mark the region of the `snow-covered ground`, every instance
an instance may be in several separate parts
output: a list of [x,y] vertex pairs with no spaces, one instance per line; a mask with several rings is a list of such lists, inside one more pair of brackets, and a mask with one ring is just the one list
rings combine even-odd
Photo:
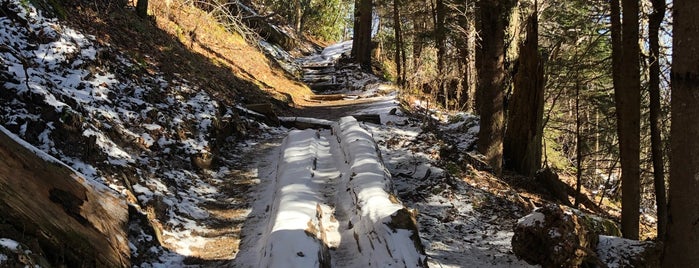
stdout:
[[[258,266],[261,247],[256,246],[268,228],[275,228],[269,212],[274,205],[275,192],[283,185],[275,184],[280,157],[280,139],[291,130],[271,127],[245,119],[241,120],[258,126],[261,132],[253,133],[232,124],[237,115],[234,108],[222,104],[219,99],[181,77],[168,78],[155,66],[135,60],[111,47],[99,45],[96,38],[60,24],[57,20],[47,18],[22,1],[10,0],[10,6],[25,23],[0,16],[0,62],[1,91],[0,123],[17,136],[86,176],[89,180],[106,185],[140,208],[162,231],[163,247],[158,246],[155,235],[134,224],[130,239],[133,257],[141,267],[207,266],[215,263],[188,263],[190,257],[214,259],[220,266],[232,261],[241,266]],[[364,124],[378,144],[383,161],[394,182],[389,186],[406,207],[417,209],[418,226],[429,264],[434,267],[521,267],[527,265],[514,257],[510,249],[512,226],[521,213],[512,207],[512,214],[496,212],[491,206],[500,199],[444,171],[439,159],[440,141],[431,133],[422,129],[422,123],[402,113],[394,97],[386,97],[353,113],[381,114],[383,125]],[[348,166],[337,167],[346,160],[329,158],[345,155],[329,130],[310,135],[316,140],[310,144],[329,162],[318,161],[315,181],[325,178],[336,181],[333,187],[316,181],[315,187],[326,187],[319,198],[344,198],[328,190],[352,176]],[[317,228],[328,228],[327,247],[339,249],[331,252],[334,267],[363,267],[366,259],[356,258],[358,252],[344,251],[343,244],[353,238],[345,233],[351,215],[334,214],[333,208],[321,206],[322,215]],[[477,129],[472,116],[464,115],[459,124],[444,127],[464,133],[457,142],[464,148],[470,147]],[[319,55],[322,60],[336,60],[348,47],[344,42]],[[232,136],[252,136],[249,140],[237,144],[232,140],[219,140],[217,133],[227,132]],[[363,87],[376,77],[349,77],[353,88]],[[215,155],[215,163],[209,169],[200,169],[193,162]],[[14,249],[13,240],[0,238],[1,247]],[[392,260],[393,256],[381,255],[378,260]],[[241,237],[243,233],[240,254],[236,245]],[[0,253],[0,266],[7,256]],[[406,246],[403,242],[394,242],[395,246]],[[275,206],[289,205],[286,201]]]

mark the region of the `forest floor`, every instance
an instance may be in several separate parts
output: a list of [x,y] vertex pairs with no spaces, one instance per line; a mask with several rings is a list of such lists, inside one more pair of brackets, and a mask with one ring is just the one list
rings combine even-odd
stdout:
[[[416,218],[428,263],[431,267],[522,267],[528,265],[514,257],[510,243],[515,222],[534,208],[552,199],[550,194],[523,190],[540,188],[532,180],[515,176],[497,177],[469,162],[479,128],[477,117],[466,113],[443,113],[416,99],[401,99],[394,87],[373,76],[336,67],[343,85],[332,93],[351,96],[337,101],[308,101],[309,89],[269,62],[265,56],[238,36],[219,33],[202,12],[182,7],[165,8],[165,1],[150,1],[156,8],[156,22],[141,20],[123,10],[103,16],[86,8],[68,24],[49,18],[18,0],[11,0],[0,19],[0,76],[2,80],[0,116],[2,127],[73,168],[89,181],[106,185],[125,199],[138,212],[130,221],[131,261],[138,267],[187,267],[254,266],[257,228],[265,224],[270,212],[265,209],[275,200],[271,196],[283,139],[292,130],[262,122],[243,114],[245,104],[267,101],[269,93],[278,99],[289,99],[301,105],[284,109],[280,115],[335,120],[347,115],[378,114],[382,124],[362,123],[373,136],[392,179],[395,192],[404,205],[417,210]],[[41,250],[37,247],[21,248],[33,241],[0,218],[0,267],[13,256],[6,251]],[[327,53],[310,56],[306,61],[334,61],[347,51],[347,45],[339,44]],[[354,267],[352,262],[337,262],[336,267]],[[204,18],[201,24],[194,23],[196,18]],[[328,130],[319,133],[327,138]]]
[[[425,103],[418,101],[407,103],[399,100],[395,91],[379,96],[369,90],[355,100],[330,101],[299,109],[294,113],[298,116],[337,120],[344,116],[363,114],[379,114],[382,124],[363,123],[364,127],[370,131],[379,146],[385,164],[392,176],[397,195],[405,205],[418,211],[417,220],[421,239],[428,257],[428,264],[432,267],[526,267],[526,263],[517,259],[512,252],[510,242],[516,220],[529,212],[516,191],[494,177],[471,168],[467,173],[445,170],[445,166],[454,164],[441,158],[440,151],[448,144],[454,144],[463,149],[472,147],[478,130],[477,120],[474,116],[463,113],[453,115],[450,122],[436,120],[436,127],[431,127],[403,109],[424,110]],[[259,183],[251,187],[250,196],[254,200],[254,205],[243,230],[240,256],[234,260],[235,266],[254,266],[250,261],[253,248],[261,233],[258,226],[262,225],[272,212],[265,210],[274,201],[269,189],[274,187],[277,162],[280,152],[279,142],[282,137],[277,136],[259,141],[249,150],[265,152],[264,162],[257,157],[243,164],[250,179]],[[334,263],[336,267],[355,267],[350,263]],[[287,132],[279,131],[282,136]],[[333,93],[349,93],[341,91]]]

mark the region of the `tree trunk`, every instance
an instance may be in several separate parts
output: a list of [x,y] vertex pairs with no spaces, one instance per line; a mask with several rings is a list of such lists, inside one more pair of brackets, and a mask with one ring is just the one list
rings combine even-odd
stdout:
[[667,236],[665,242],[665,252],[663,267],[699,267],[699,227],[698,223],[699,215],[699,145],[697,139],[699,132],[699,37],[699,1],[693,0],[674,0],[673,17],[673,58],[671,76],[672,91],[671,100],[671,157],[669,191]]
[[352,52],[356,62],[366,71],[371,71],[371,41],[372,19],[372,10],[373,4],[372,0],[355,0],[355,22],[353,46]]
[[0,126],[0,202],[0,214],[3,222],[12,226],[30,236],[35,236],[47,259],[56,266],[79,267],[130,267],[130,252],[127,235],[128,211],[126,203],[113,191],[95,182],[89,182],[84,178],[58,160],[27,144],[4,128]]
[[536,12],[529,17],[527,24],[527,37],[524,43],[520,45],[519,69],[514,81],[514,90],[509,109],[508,125],[505,137],[504,150],[507,166],[513,170],[527,176],[533,176],[541,166],[542,144],[542,128],[544,97],[544,67],[538,49],[538,24]]
[[294,3],[294,30],[295,30],[297,34],[301,35],[302,27],[302,22],[303,12],[302,1],[300,0],[295,0]]
[[483,0],[477,2],[477,7],[480,14],[479,21],[479,30],[481,38],[481,43],[477,50],[479,60],[477,64],[478,76],[479,113],[481,117],[478,145],[478,151],[485,156],[487,162],[499,176],[502,172],[504,127],[504,103],[505,71],[504,63],[505,57],[505,31],[509,21],[508,16],[517,1],[513,0],[500,1],[496,0]]
[[395,40],[395,59],[394,59],[397,70],[396,75],[396,81],[399,86],[404,86],[404,79],[403,65],[404,61],[403,58],[405,53],[403,49],[403,41],[401,29],[400,14],[399,4],[399,0],[393,0],[393,21]]
[[653,164],[654,184],[656,198],[657,216],[657,237],[660,241],[664,240],[667,222],[667,210],[665,180],[665,173],[663,161],[663,147],[662,143],[660,119],[661,115],[660,92],[660,57],[659,30],[665,14],[665,0],[652,0],[654,12],[649,17],[649,39],[650,53],[649,78],[650,108],[650,125],[652,160]]
[[142,18],[147,18],[148,16],[148,0],[137,0],[136,9],[137,15]]
[[581,201],[579,197],[581,196],[582,182],[582,177],[583,149],[583,140],[581,130],[582,120],[580,114],[580,87],[581,87],[578,83],[576,86],[575,106],[576,128],[575,134],[576,136],[576,196],[574,205],[577,209]]
[[449,93],[445,84],[445,66],[446,44],[445,24],[446,10],[444,3],[444,0],[436,0],[435,9],[435,23],[434,27],[435,33],[435,39],[437,50],[437,70],[438,74],[437,78],[438,88],[438,92],[444,93],[444,108],[447,109],[449,108]]
[[622,0],[623,8],[623,22],[619,22],[621,15],[618,0],[612,0],[611,4],[613,76],[614,80],[616,110],[621,162],[622,200],[622,231],[625,238],[638,240],[639,234],[640,184],[640,85],[639,58],[640,52],[639,41],[639,25],[638,21],[639,5],[638,0]]

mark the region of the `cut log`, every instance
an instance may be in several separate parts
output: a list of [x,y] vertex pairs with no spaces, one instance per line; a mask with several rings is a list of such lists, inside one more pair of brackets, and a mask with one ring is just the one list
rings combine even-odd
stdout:
[[96,182],[86,179],[63,163],[25,142],[4,128],[0,126],[0,210],[1,220],[30,235],[35,236],[48,260],[57,266],[76,267],[130,267],[130,250],[127,237],[128,209],[127,204],[112,190]]
[[260,255],[259,267],[331,267],[329,250],[324,241],[325,235],[322,220],[321,198],[319,193],[312,188],[316,185],[312,181],[316,172],[317,156],[315,150],[319,145],[318,132],[311,130],[294,130],[285,138],[281,148],[283,148],[278,165],[274,196],[274,200],[270,208],[271,218],[268,224],[267,231],[263,238],[263,248]]
[[282,126],[289,128],[294,128],[302,130],[307,129],[330,129],[333,123],[332,121],[322,119],[299,117],[279,117],[280,122]]
[[530,264],[538,264],[544,267],[578,267],[582,265],[603,265],[595,252],[598,244],[600,235],[610,235],[617,236],[621,234],[616,224],[610,220],[586,214],[574,209],[564,208],[557,205],[548,205],[538,209],[519,220],[514,229],[514,235],[512,239],[512,246],[514,254]]
[[342,100],[346,98],[348,96],[345,94],[328,94],[326,95],[317,95],[309,96],[309,99],[313,100],[324,101],[333,101]]
[[346,191],[342,191],[338,197],[341,201],[338,205],[341,210],[349,216],[349,227],[352,231],[356,245],[361,256],[356,256],[363,261],[357,264],[362,267],[388,267],[397,265],[401,267],[427,267],[426,257],[420,240],[415,218],[415,212],[405,207],[393,194],[391,175],[385,167],[378,147],[371,135],[366,129],[362,128],[356,119],[352,117],[344,117],[333,125],[333,132],[337,137],[349,168],[349,174],[343,174],[341,184],[347,187]]

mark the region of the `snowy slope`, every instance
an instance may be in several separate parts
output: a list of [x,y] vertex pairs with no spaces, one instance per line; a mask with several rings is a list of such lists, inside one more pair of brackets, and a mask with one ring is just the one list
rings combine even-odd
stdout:
[[[213,243],[222,241],[223,237],[207,235],[216,227],[210,207],[225,201],[229,207],[246,202],[221,191],[221,187],[234,177],[235,171],[227,166],[234,166],[245,149],[227,145],[239,137],[246,135],[252,128],[243,124],[237,114],[205,90],[192,84],[184,77],[169,79],[154,64],[130,59],[127,55],[109,46],[100,45],[93,36],[87,35],[44,16],[30,5],[18,0],[10,0],[9,9],[17,16],[0,17],[0,103],[0,124],[22,139],[85,175],[88,179],[108,186],[142,209],[156,228],[162,228],[162,237],[166,250],[153,243],[158,237],[143,231],[140,226],[132,226],[131,245],[135,260],[173,265],[181,265],[185,257],[201,251]],[[195,162],[214,158],[214,164],[208,169],[198,168]],[[233,258],[236,252],[222,252],[218,258]],[[246,217],[244,209],[240,215],[231,217]]]

